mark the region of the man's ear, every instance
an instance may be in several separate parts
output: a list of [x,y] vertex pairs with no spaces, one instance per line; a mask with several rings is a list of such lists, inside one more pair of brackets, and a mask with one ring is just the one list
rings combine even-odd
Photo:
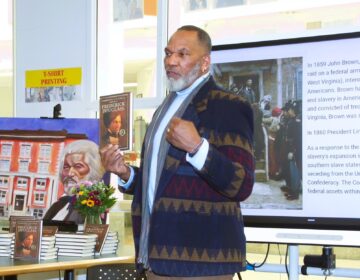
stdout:
[[209,70],[211,61],[210,59],[210,55],[205,55],[205,57],[204,55],[202,59],[201,72],[203,73],[207,72]]

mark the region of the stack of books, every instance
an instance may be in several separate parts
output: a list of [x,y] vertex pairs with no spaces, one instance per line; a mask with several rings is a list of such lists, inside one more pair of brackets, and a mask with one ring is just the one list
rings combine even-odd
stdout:
[[8,257],[12,255],[13,255],[14,242],[15,234],[13,233],[4,232],[0,232],[0,256],[3,256]]
[[55,246],[55,236],[42,236],[41,240],[41,244],[40,259],[42,260],[57,259],[57,249]]
[[55,242],[55,246],[58,250],[58,256],[79,257],[85,257],[94,256],[95,252],[95,247],[97,239],[97,234],[73,233],[58,233],[54,235],[56,239]]
[[97,236],[97,238],[95,248],[95,253],[97,254],[101,252],[104,245],[104,243],[109,231],[109,225],[107,224],[86,224],[85,228],[84,229],[84,233],[89,234],[96,234]]
[[40,259],[42,260],[57,259],[57,249],[55,246],[55,239],[56,241],[55,235],[58,231],[58,227],[56,226],[43,226],[42,231],[41,244]]
[[116,252],[118,248],[119,241],[118,236],[118,234],[119,233],[110,231],[107,235],[101,250],[98,254],[97,252],[96,255],[111,254],[116,254]]

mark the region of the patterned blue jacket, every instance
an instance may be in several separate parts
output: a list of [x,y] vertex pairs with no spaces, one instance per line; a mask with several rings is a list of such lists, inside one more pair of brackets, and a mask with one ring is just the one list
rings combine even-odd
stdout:
[[[253,115],[251,107],[243,98],[224,91],[217,86],[211,77],[203,86],[187,108],[182,118],[193,122],[202,136],[208,140],[210,145],[208,155],[203,168],[198,171],[185,160],[186,153],[171,146],[166,157],[164,167],[160,178],[150,222],[149,245],[149,263],[153,272],[160,275],[190,277],[231,274],[244,270],[246,265],[246,242],[240,205],[240,201],[244,200],[251,194],[254,180],[253,133]],[[138,243],[141,229],[142,189],[141,182],[142,166],[136,170],[134,181],[130,189],[125,192],[134,194],[132,205],[133,231],[136,250],[138,254]]]

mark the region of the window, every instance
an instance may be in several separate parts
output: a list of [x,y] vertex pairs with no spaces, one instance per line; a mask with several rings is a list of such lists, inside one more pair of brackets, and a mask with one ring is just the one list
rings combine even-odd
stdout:
[[35,189],[38,190],[45,190],[46,186],[46,179],[42,179],[39,178],[35,179]]
[[18,179],[17,177],[17,187],[20,188],[27,188],[28,186],[28,180],[29,182],[28,178],[23,177],[19,177]]
[[29,144],[21,144],[20,149],[20,157],[23,158],[30,158],[31,154],[31,145]]
[[6,160],[2,159],[4,160],[0,160],[0,171],[9,171],[10,169],[10,160]]
[[192,24],[203,28],[207,30],[211,36],[214,45],[272,40],[278,39],[291,38],[358,31],[360,24],[359,20],[360,10],[360,5],[359,1],[350,1],[336,0],[332,1],[316,0],[309,1],[299,0],[185,0],[181,1],[169,1],[169,34],[171,34],[180,26],[186,24]]
[[[103,95],[128,91],[132,92],[134,97],[134,121],[141,119],[145,122],[149,122],[152,115],[147,113],[148,110],[153,112],[163,99],[165,91],[159,90],[158,77],[157,65],[162,58],[157,53],[157,17],[157,1],[123,0],[113,0],[111,1],[98,1],[98,70],[97,92]],[[136,129],[134,136],[134,141],[138,142],[142,142],[143,133]],[[138,144],[136,150],[139,151]]]
[[34,203],[38,205],[44,205],[45,203],[45,193],[43,192],[35,192],[34,195]]
[[7,176],[0,176],[0,187],[7,187],[5,188],[9,187],[9,177]]
[[12,152],[12,144],[5,143],[1,145],[1,156],[3,156],[10,157]]
[[46,161],[39,161],[38,169],[38,173],[40,173],[44,174],[49,173],[49,168],[50,162]]
[[8,192],[1,190],[0,191],[0,203],[6,203],[6,193]]
[[29,160],[20,160],[19,163],[19,172],[28,172],[29,170]]
[[40,219],[38,218],[42,218],[44,214],[44,210],[42,209],[34,209],[33,211],[33,215],[34,217]]
[[45,145],[40,145],[40,153],[39,157],[42,159],[50,159],[51,157],[52,146],[48,144],[43,144]]

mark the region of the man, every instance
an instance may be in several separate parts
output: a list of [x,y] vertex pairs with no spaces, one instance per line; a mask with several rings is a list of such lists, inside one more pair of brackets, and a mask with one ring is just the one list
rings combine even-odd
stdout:
[[254,161],[252,151],[253,117],[251,108],[244,99],[222,90],[215,83],[209,72],[210,62],[211,41],[209,35],[201,29],[194,26],[183,26],[174,33],[165,49],[165,57],[164,62],[170,93],[156,112],[147,130],[139,169],[127,166],[117,146],[108,145],[100,150],[104,168],[118,175],[122,191],[134,194],[132,206],[133,230],[136,252],[136,260],[139,266],[147,269],[148,280],[167,279],[231,279],[234,273],[244,270],[246,265],[245,252],[245,239],[241,212],[239,202],[247,198],[252,190],[254,178]]
[[120,113],[116,111],[112,111],[114,112],[108,112],[104,113],[103,120],[106,130],[102,138],[102,143],[107,144],[115,144],[120,146],[121,147],[126,147],[127,145],[126,140],[127,142],[126,132],[122,127],[122,119]]
[[294,200],[298,200],[301,192],[302,170],[302,138],[301,109],[301,101],[299,100],[297,101],[290,101],[286,103],[283,109],[284,110],[283,137],[283,144],[285,152],[285,156],[283,160],[283,174],[285,181],[286,185],[280,188],[285,193],[286,199],[290,201]]
[[104,169],[102,166],[97,144],[89,140],[78,140],[68,144],[64,149],[62,155],[62,159],[59,170],[59,176],[64,188],[64,195],[50,207],[43,218],[45,220],[72,221],[78,224],[84,224],[84,218],[76,210],[72,208],[71,201],[72,193],[71,195],[71,190],[75,185],[85,181],[97,181],[101,180],[104,173]]
[[19,232],[19,239],[21,240],[21,244],[16,248],[16,252],[17,256],[29,257],[36,252],[32,247],[34,240],[34,233],[30,232]]
[[248,79],[246,82],[245,87],[242,89],[241,94],[250,104],[252,104],[256,102],[255,99],[255,93],[252,87],[253,82],[252,79]]

